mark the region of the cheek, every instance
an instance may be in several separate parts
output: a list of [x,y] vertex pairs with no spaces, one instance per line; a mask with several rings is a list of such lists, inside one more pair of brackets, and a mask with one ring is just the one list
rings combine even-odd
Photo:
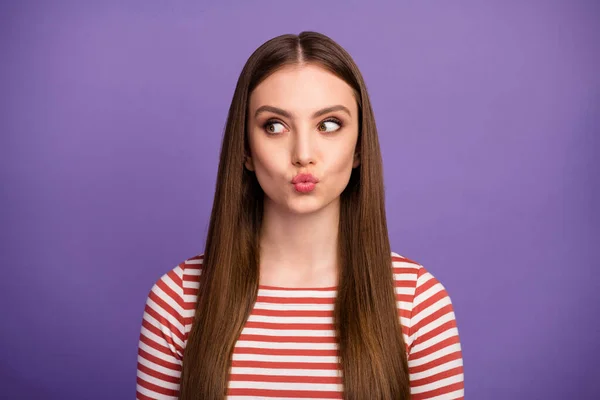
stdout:
[[286,156],[279,149],[270,149],[266,147],[258,147],[254,152],[253,156],[255,168],[257,173],[265,176],[274,177],[281,174],[282,165],[285,165]]
[[331,166],[333,170],[342,173],[350,173],[354,159],[355,147],[351,144],[346,144],[348,145],[338,147],[335,149],[333,149],[329,152],[332,157],[332,161]]
[[337,148],[335,152],[331,153],[331,161],[325,175],[329,175],[332,180],[331,187],[335,192],[340,192],[344,190],[348,183],[352,174],[355,148],[350,144],[341,148]]
[[253,157],[254,171],[259,184],[265,193],[269,196],[276,196],[277,190],[284,184],[286,177],[286,172],[287,158],[286,154],[279,149],[275,148],[269,148],[269,146],[262,146],[259,144],[253,151]]

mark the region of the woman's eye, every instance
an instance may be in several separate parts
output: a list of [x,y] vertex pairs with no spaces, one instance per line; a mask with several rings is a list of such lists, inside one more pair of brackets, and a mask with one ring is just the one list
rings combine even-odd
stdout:
[[341,126],[341,124],[335,121],[331,120],[326,120],[328,121],[323,121],[319,126],[319,131],[326,132],[332,132],[338,130]]
[[272,134],[278,134],[283,132],[284,128],[283,124],[278,122],[268,122],[265,126],[267,133]]

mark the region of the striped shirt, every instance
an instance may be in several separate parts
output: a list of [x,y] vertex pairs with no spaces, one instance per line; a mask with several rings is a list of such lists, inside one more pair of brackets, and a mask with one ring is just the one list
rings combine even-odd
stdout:
[[[343,399],[343,390],[333,320],[333,309],[337,288],[281,288],[261,285],[252,311],[234,347],[227,396],[228,400],[243,399]],[[428,399],[447,400],[464,398],[463,367],[461,348],[451,300],[442,284],[420,265],[393,252],[392,263],[399,316],[407,349],[412,400]],[[183,262],[160,278],[149,292],[144,311],[138,351],[137,378],[137,400],[173,400],[178,398],[183,354],[192,324],[197,297],[203,257],[198,255]]]

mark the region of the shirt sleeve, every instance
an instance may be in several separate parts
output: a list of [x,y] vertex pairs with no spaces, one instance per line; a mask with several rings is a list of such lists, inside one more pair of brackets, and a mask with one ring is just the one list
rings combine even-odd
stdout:
[[183,291],[181,269],[177,267],[160,278],[153,286],[148,295],[144,310],[138,348],[136,398],[138,400],[177,400],[179,393],[184,344],[183,301]]
[[451,300],[443,285],[424,268],[420,267],[418,272],[412,311],[410,319],[408,364],[411,384],[411,400],[418,400],[432,399],[439,400],[464,399],[464,381],[462,353],[455,316]]

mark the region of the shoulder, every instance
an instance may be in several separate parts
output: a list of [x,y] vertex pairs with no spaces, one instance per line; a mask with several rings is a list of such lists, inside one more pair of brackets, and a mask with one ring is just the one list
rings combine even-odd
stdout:
[[196,301],[204,254],[200,253],[181,262],[158,278],[153,285],[148,296],[148,301],[154,303],[161,308],[168,310],[170,314],[175,315],[181,319],[188,319],[191,310],[193,316]]
[[395,288],[403,288],[402,294],[412,297],[414,296],[414,292],[416,288],[419,277],[427,271],[425,269],[421,264],[398,253],[392,251],[391,255],[392,259],[392,268]]
[[177,338],[182,348],[185,347],[187,336],[191,329],[193,321],[198,294],[199,282],[204,255],[200,253],[181,262],[158,278],[152,286],[147,298],[144,318],[150,320],[155,325],[166,326]]
[[392,265],[400,318],[408,355],[408,364],[411,377],[411,394],[419,398],[434,398],[447,399],[464,398],[464,383],[462,353],[457,324],[451,300],[444,286],[428,271],[419,263],[392,252]]
[[392,251],[392,264],[394,283],[399,308],[402,316],[406,317],[405,323],[414,327],[421,319],[429,317],[433,314],[443,313],[452,310],[452,306],[450,297],[444,285],[429,271],[421,264]]
[[394,252],[391,253],[392,261],[392,267],[395,274],[402,274],[404,279],[408,279],[416,281],[416,279],[419,273],[419,270],[423,268],[419,263],[413,260]]
[[139,340],[138,352],[137,389],[138,397],[149,398],[148,393],[154,398],[167,398],[166,390],[170,393],[179,389],[179,379],[184,351],[193,320],[200,270],[203,258],[201,254],[185,260],[159,277],[153,285],[148,294],[144,310]]
[[413,287],[415,296],[431,288],[436,287],[441,290],[445,290],[442,284],[421,264],[413,260],[392,251],[392,266],[395,284],[398,288],[398,285],[405,287]]
[[171,297],[181,297],[191,293],[188,289],[190,289],[198,286],[203,259],[203,254],[199,254],[184,260],[166,272],[156,280],[152,288],[151,292],[155,292],[157,289],[172,295]]
[[432,335],[439,330],[456,329],[456,324],[453,306],[450,296],[442,283],[422,265],[396,253],[392,253],[392,265],[400,315],[404,317],[402,322],[406,328],[407,340],[409,347],[418,340],[419,336]]

